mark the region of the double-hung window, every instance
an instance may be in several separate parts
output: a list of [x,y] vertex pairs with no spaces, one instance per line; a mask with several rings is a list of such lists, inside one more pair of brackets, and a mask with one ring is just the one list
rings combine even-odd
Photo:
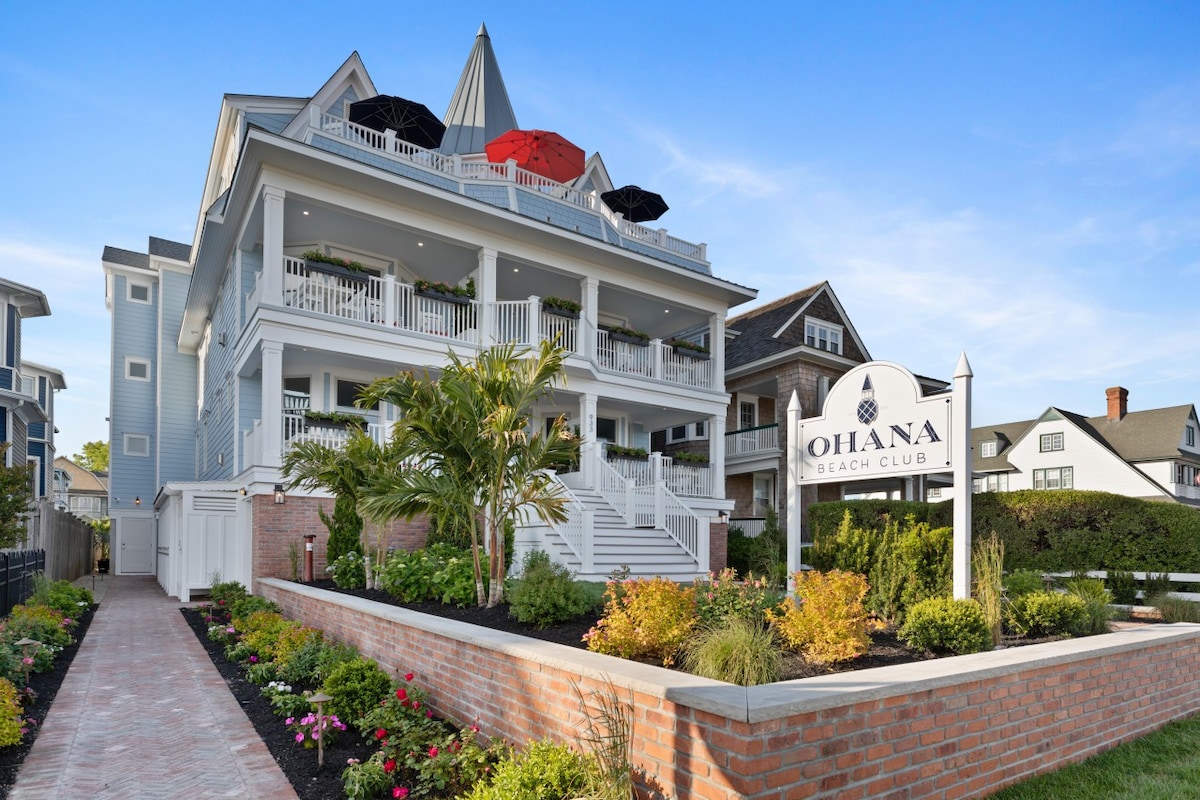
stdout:
[[1040,437],[1040,443],[1039,452],[1045,452],[1060,451],[1064,449],[1064,436],[1062,432],[1055,433],[1043,434]]
[[842,326],[833,325],[813,319],[805,318],[805,344],[810,347],[840,355],[842,351]]
[[1033,470],[1033,488],[1046,490],[1067,489],[1073,488],[1073,467],[1060,467],[1056,468],[1038,469]]

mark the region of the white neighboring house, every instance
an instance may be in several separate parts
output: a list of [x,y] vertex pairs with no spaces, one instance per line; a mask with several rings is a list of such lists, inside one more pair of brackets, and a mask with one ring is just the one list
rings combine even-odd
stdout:
[[1193,404],[1130,413],[1128,409],[1128,391],[1121,386],[1106,389],[1107,414],[1089,418],[1053,407],[1034,420],[973,428],[974,491],[1013,491],[1023,489],[1070,489],[1103,491],[1133,497],[1200,506],[1200,424]]
[[[223,100],[194,238],[190,245],[151,237],[147,253],[108,247],[103,256],[113,336],[110,481],[114,566],[118,573],[156,573],[168,593],[182,597],[208,586],[214,573],[248,583],[256,576],[290,577],[290,551],[315,534],[318,571],[323,566],[326,531],[315,512],[326,496],[275,491],[285,450],[302,439],[338,444],[346,435],[330,417],[356,413],[373,436],[385,437],[398,414],[392,407],[358,410],[352,404],[361,385],[402,370],[438,370],[450,350],[467,357],[499,341],[527,345],[556,337],[570,352],[565,385],[533,411],[537,427],[562,414],[584,437],[579,471],[560,477],[570,493],[570,522],[552,527],[534,521],[518,530],[518,548],[543,547],[584,576],[603,578],[617,567],[684,578],[707,572],[710,537],[725,535],[717,516],[733,506],[724,497],[724,333],[728,308],[754,298],[755,291],[713,276],[705,246],[627,220],[600,201],[613,184],[598,153],[587,158],[583,174],[564,183],[521,169],[516,162],[490,163],[482,144],[518,126],[486,30],[481,27],[445,116],[447,133],[436,150],[349,121],[351,104],[381,95],[355,53],[310,97],[226,96]],[[653,458],[618,464],[604,460],[605,443],[646,447],[650,431],[699,418],[711,421],[710,471]],[[699,328],[718,344],[707,362],[687,357],[666,344],[672,336]],[[395,525],[387,533],[389,543],[404,547],[423,541],[423,526]],[[539,302],[550,295],[582,305],[578,318],[556,314]],[[456,288],[453,296],[428,292],[426,282]],[[645,332],[631,342],[618,328]],[[335,266],[332,258],[354,262],[354,269]]]

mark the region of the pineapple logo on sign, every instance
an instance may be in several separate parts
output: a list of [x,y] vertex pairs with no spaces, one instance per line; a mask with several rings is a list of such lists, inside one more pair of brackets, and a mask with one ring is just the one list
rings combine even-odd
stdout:
[[857,420],[864,425],[870,425],[876,418],[878,414],[878,406],[874,398],[874,391],[869,373],[865,378],[862,390],[862,398],[859,403],[857,409]]

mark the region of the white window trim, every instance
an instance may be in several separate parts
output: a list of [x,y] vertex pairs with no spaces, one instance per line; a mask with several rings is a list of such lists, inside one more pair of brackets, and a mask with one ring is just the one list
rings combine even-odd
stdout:
[[[842,355],[844,351],[844,327],[840,325],[815,318],[806,316],[803,321],[804,327],[804,340],[805,345],[819,350],[837,355]],[[826,333],[826,342],[832,344],[834,337],[837,341],[837,346],[821,347],[817,343],[820,339],[819,334],[822,332]],[[814,328],[814,343],[809,343],[809,326]]]
[[[146,305],[152,305],[153,290],[151,284],[126,278],[126,298],[128,302]],[[146,299],[140,299],[133,296],[133,286],[145,288],[147,295]]]
[[980,456],[983,458],[989,458],[996,457],[998,452],[998,443],[995,439],[981,442],[981,449]]
[[[1064,467],[1042,468],[1033,470],[1033,488],[1037,490],[1050,490],[1074,489],[1073,471],[1073,467],[1069,466]],[[1047,474],[1051,472],[1058,472],[1058,477],[1059,485],[1053,489],[1048,486]],[[1065,486],[1064,475],[1070,475],[1070,486]],[[1039,476],[1043,485],[1039,487],[1038,482]]]
[[[150,438],[149,434],[133,433],[126,433],[123,437],[123,454],[127,456],[136,457],[144,457],[148,458],[150,455]],[[135,452],[131,447],[131,442],[138,440],[145,442],[144,452]]]
[[[124,356],[124,376],[126,380],[138,381],[147,383],[151,381],[151,363],[150,359]],[[146,373],[145,377],[139,377],[131,374],[131,365],[138,364],[144,365],[146,369]]]

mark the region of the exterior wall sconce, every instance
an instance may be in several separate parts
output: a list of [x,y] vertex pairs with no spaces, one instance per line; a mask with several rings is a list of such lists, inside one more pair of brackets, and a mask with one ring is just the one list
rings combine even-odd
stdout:
[[274,489],[274,504],[284,504],[286,499],[283,484],[275,484]]
[[135,506],[140,506],[141,504],[140,496],[135,496],[135,498],[134,502]]
[[727,524],[729,519],[729,513],[725,510],[721,510],[718,514],[718,519],[719,523],[723,524]]
[[243,497],[247,495],[247,490],[244,486],[239,489],[239,494]]

